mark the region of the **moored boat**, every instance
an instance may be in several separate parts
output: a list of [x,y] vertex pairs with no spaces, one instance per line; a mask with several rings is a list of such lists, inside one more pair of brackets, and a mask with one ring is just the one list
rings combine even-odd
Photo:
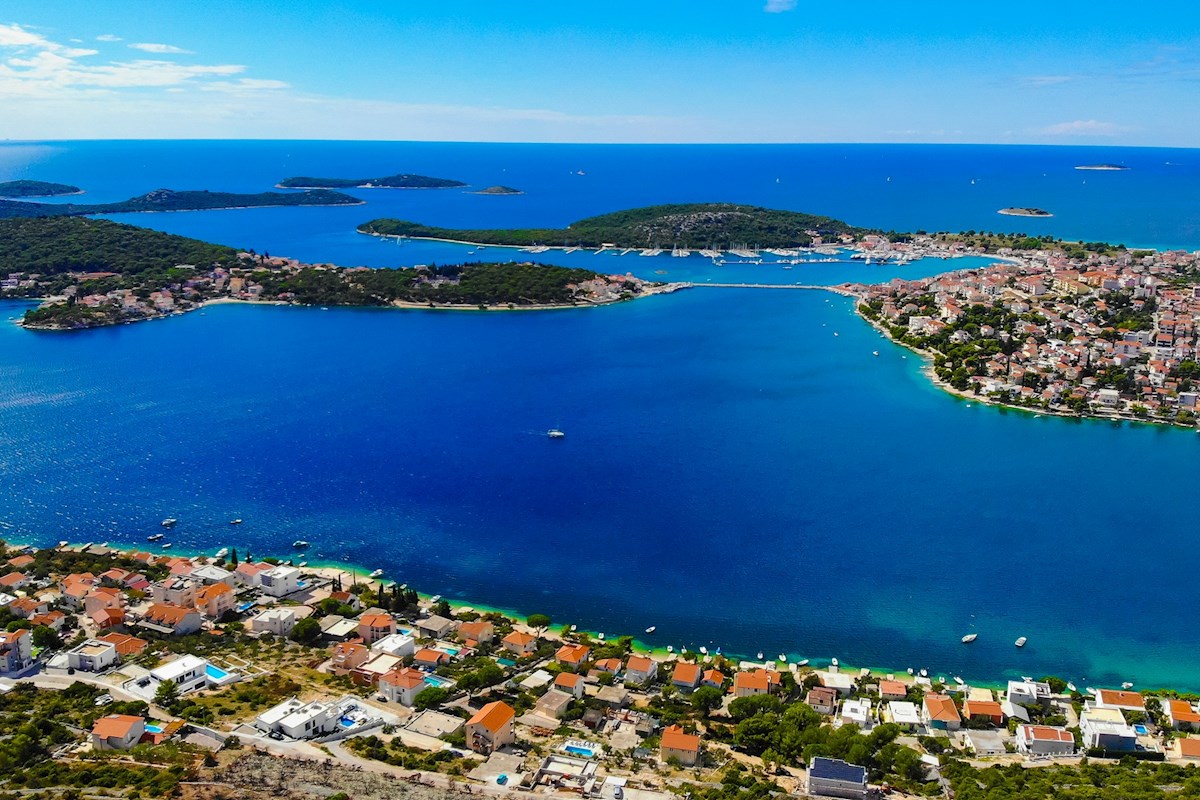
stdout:
[[369,577],[374,578],[380,578],[383,574],[383,569],[375,569],[370,573]]
[[306,540],[296,540],[292,543],[292,547],[296,549],[301,549],[305,548],[309,546],[309,542]]
[[645,629],[645,633],[650,634],[654,633],[657,627],[653,625]]
[[169,528],[173,527],[177,524],[178,520],[175,518],[170,518],[166,518],[160,523],[162,527]]
[[978,638],[978,634],[972,633],[962,637],[961,642],[967,644],[974,642]]
[[1021,636],[1014,643],[1017,648],[1023,648],[1027,642],[1027,637]]

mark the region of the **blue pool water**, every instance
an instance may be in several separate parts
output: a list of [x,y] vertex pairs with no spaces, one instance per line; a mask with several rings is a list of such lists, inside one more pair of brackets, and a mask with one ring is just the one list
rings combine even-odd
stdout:
[[[824,293],[698,289],[613,307],[546,313],[478,314],[219,306],[170,320],[69,335],[38,335],[0,324],[0,536],[23,542],[107,540],[141,546],[166,515],[180,518],[171,540],[185,553],[227,546],[286,557],[297,537],[312,541],[308,558],[366,564],[426,592],[513,609],[616,634],[658,626],[649,643],[825,659],[986,679],[1055,673],[1077,682],[1200,687],[1195,658],[1200,635],[1184,603],[1154,603],[1128,576],[1152,572],[1165,585],[1186,585],[1200,548],[1189,527],[1200,436],[1171,429],[1042,418],[960,402],[928,385],[917,359],[879,340],[842,299]],[[368,205],[122,216],[123,221],[306,259],[378,266],[464,259],[464,249],[444,245],[390,245],[353,233],[354,224],[381,215],[447,225],[560,225],[588,215],[646,203],[723,199],[826,213],[882,228],[1025,230],[1143,245],[1200,247],[1200,155],[1196,151],[1012,147],[564,147],[351,143],[148,143],[0,144],[0,177],[70,181],[101,202],[161,187],[261,191],[289,174],[419,172],[526,189],[520,197],[484,197],[456,192],[361,192]],[[575,262],[654,276],[824,283],[930,274],[970,262],[918,262],[900,270],[841,263],[729,274],[698,260],[578,255]],[[998,217],[995,208],[1036,205],[1056,213],[1046,221]],[[1130,173],[1078,173],[1075,163],[1128,162]],[[8,302],[0,317],[17,316],[27,305]],[[967,630],[981,635],[969,649],[958,642]],[[561,442],[542,435],[551,426],[567,431]]]
[[424,678],[424,682],[433,687],[442,688],[452,685],[453,681],[433,674],[426,674]]
[[563,749],[569,753],[587,758],[591,758],[594,753],[593,750],[572,745],[567,745]]
[[149,724],[149,723],[144,726],[146,733],[159,734],[163,732],[163,728],[156,724]]
[[206,674],[208,678],[216,682],[222,681],[228,677],[229,673],[211,664],[207,664],[205,668]]

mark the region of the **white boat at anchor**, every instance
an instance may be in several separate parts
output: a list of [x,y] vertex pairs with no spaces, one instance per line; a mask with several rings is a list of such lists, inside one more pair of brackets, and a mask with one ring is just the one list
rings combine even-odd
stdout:
[[656,626],[653,625],[645,629],[645,633],[650,634],[654,633],[656,630]]
[[560,439],[565,438],[565,433],[559,429],[555,428],[547,431],[546,436],[551,439]]
[[969,644],[973,642],[978,638],[978,634],[974,633],[964,635],[960,641],[964,644]]
[[217,559],[221,559],[226,557],[229,552],[228,548],[222,547],[216,552],[214,557]]
[[381,569],[374,569],[369,575],[370,578],[377,578],[381,577],[385,572]]
[[1020,648],[1024,647],[1027,642],[1027,637],[1021,635],[1014,643],[1016,648]]

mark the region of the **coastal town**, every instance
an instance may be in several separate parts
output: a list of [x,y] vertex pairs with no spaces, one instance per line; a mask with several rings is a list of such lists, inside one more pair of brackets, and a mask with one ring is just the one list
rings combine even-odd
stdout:
[[[461,268],[421,266],[402,270],[342,268],[329,264],[307,264],[293,259],[238,252],[236,266],[177,265],[172,269],[178,274],[158,288],[143,286],[106,288],[121,275],[107,271],[69,273],[64,287],[63,276],[14,271],[0,280],[0,296],[44,296],[42,305],[24,319],[24,326],[33,329],[73,329],[151,320],[198,310],[212,303],[231,302],[287,304],[368,305],[428,308],[510,309],[520,307],[540,308],[603,305],[676,288],[626,275],[581,274],[563,279],[560,292],[548,297],[537,297],[534,292],[483,294],[466,298],[457,296],[464,271],[486,272],[509,268],[514,272],[544,270],[550,282],[571,271],[524,262],[504,265],[465,265]],[[369,293],[358,283],[360,278],[378,279],[389,273],[400,273],[404,285],[387,297]]]
[[927,236],[896,244],[882,237],[866,237],[863,251],[878,258],[916,253],[991,254],[1003,260],[983,268],[958,270],[918,280],[895,279],[883,284],[855,284],[841,287],[858,298],[857,311],[888,337],[931,358],[935,379],[942,387],[980,400],[1064,415],[1152,421],[1195,427],[1200,399],[1197,328],[1200,317],[1200,252],[1131,250],[1080,253],[1032,240],[1039,248],[1000,247],[989,252],[961,241],[945,242]]
[[[237,790],[238,764],[259,754],[303,763],[322,762],[327,775],[361,771],[466,793],[670,800],[721,786],[761,786],[766,793],[850,798],[939,794],[974,780],[981,770],[1066,769],[1088,762],[1159,762],[1158,769],[1200,763],[1200,715],[1194,695],[1120,687],[1080,689],[1051,676],[980,685],[924,674],[883,674],[862,670],[702,652],[638,652],[629,638],[589,634],[539,614],[515,618],[419,595],[406,585],[336,567],[313,568],[273,558],[239,560],[236,550],[194,557],[63,543],[54,548],[6,547],[0,555],[0,716],[31,708],[70,707],[71,724],[36,750],[65,770],[134,764],[167,780],[203,780]],[[19,787],[8,772],[0,778],[0,792]]]

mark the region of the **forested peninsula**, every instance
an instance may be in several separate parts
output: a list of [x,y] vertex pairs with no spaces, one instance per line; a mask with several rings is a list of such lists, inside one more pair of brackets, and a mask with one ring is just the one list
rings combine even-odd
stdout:
[[741,246],[764,248],[786,248],[810,246],[816,237],[856,236],[870,232],[829,217],[743,205],[716,203],[699,203],[653,206],[615,212],[578,221],[564,228],[492,229],[458,229],[442,228],[396,219],[376,219],[358,226],[359,232],[375,235],[449,240],[491,245],[518,246],[555,246],[645,248],[731,249]]
[[339,192],[326,190],[315,190],[298,193],[265,192],[252,194],[244,193],[214,192],[205,190],[181,191],[159,189],[137,197],[115,203],[85,204],[70,203],[60,204],[38,203],[14,200],[0,200],[0,218],[75,216],[121,213],[183,211],[283,206],[323,206],[364,204],[361,200]]
[[13,198],[46,197],[80,194],[84,192],[81,188],[66,184],[29,180],[13,180],[15,181],[0,182],[0,198]]
[[321,188],[333,189],[356,188],[361,189],[384,188],[421,189],[455,188],[466,186],[462,181],[411,174],[399,174],[390,176],[373,178],[288,177],[277,184],[278,188],[308,189]]
[[44,297],[42,305],[26,312],[22,324],[31,329],[74,330],[156,318],[195,309],[214,301],[241,301],[336,306],[416,306],[430,308],[536,308],[607,304],[676,288],[627,276],[605,276],[591,271],[528,263],[470,263],[446,266],[387,269],[347,268],[324,264],[308,264],[108,221],[73,217],[0,219],[0,259],[6,275],[0,297]]

